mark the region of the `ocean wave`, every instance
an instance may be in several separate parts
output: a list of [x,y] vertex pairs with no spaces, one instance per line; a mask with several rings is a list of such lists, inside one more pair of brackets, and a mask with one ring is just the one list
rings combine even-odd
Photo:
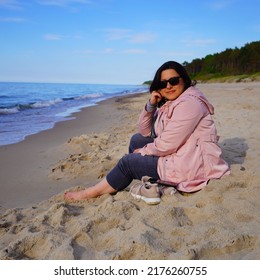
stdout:
[[38,109],[53,106],[58,103],[76,100],[80,101],[81,100],[94,100],[96,99],[104,96],[104,94],[96,93],[94,94],[88,94],[75,97],[63,98],[57,98],[52,100],[48,100],[38,101],[33,103],[23,104],[16,104],[12,106],[4,107],[5,106],[0,107],[0,115],[5,115],[18,113],[18,112],[31,109]]
[[6,95],[0,95],[0,99],[9,99],[13,97]]
[[58,98],[53,100],[39,101],[35,103],[31,104],[30,103],[30,107],[33,108],[42,108],[51,106],[61,102],[65,100],[61,98]]
[[76,100],[92,99],[103,97],[105,95],[102,93],[94,93],[92,94],[88,94],[79,96],[74,98]]
[[[110,98],[110,97],[123,95],[146,91],[144,88],[134,88],[136,89],[124,90],[120,90],[112,92],[109,92],[109,90],[102,92],[88,93],[90,94],[84,94],[77,96],[65,97],[61,98],[57,98],[49,100],[45,100],[33,102],[22,104],[17,104],[6,106],[5,107],[2,103],[2,107],[0,104],[0,115],[16,114],[17,113],[21,111],[33,109],[39,109],[53,106],[59,103],[65,102],[76,101],[80,102],[81,100],[84,101],[84,100],[90,104],[93,104],[98,101],[104,98]],[[9,96],[1,95],[0,95],[3,99],[9,98],[7,97]]]
[[16,107],[12,107],[14,108],[0,108],[0,115],[5,115],[14,114],[19,112],[19,109]]
[[43,108],[52,106],[58,103],[60,103],[64,101],[64,99],[60,98],[56,98],[58,99],[42,101],[38,101],[34,103],[24,104],[16,104],[15,106],[5,107],[0,108],[0,115],[14,114],[24,110],[35,109]]

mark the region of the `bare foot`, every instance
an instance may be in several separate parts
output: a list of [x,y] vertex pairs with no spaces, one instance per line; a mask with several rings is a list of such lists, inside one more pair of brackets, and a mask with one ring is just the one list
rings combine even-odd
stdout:
[[109,194],[114,193],[117,191],[109,185],[105,177],[104,179],[95,185],[91,187],[89,187],[83,190],[70,192],[65,192],[64,195],[64,200],[71,201],[78,201],[85,200],[91,198],[95,198],[104,194]]
[[79,190],[81,191],[65,192],[64,195],[64,200],[73,201],[77,201],[86,200],[88,198],[87,195],[87,190]]

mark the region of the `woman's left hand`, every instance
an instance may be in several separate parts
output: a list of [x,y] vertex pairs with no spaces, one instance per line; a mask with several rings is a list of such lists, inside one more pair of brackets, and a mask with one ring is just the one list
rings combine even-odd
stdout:
[[136,153],[134,154],[139,153],[140,153],[141,148],[137,149],[135,149],[133,153]]

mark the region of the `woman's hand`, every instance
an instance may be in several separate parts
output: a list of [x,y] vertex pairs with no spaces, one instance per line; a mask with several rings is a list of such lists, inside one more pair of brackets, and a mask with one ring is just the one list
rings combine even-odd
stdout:
[[156,91],[154,91],[151,93],[150,104],[153,105],[157,105],[162,99],[162,94],[161,96],[160,92]]
[[139,151],[142,149],[140,148],[136,149],[135,149],[133,153],[137,154],[135,153],[141,153]]

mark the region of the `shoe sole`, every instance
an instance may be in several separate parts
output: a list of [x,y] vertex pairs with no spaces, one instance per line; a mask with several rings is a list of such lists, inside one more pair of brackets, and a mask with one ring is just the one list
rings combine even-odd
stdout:
[[161,199],[159,198],[149,198],[139,195],[138,195],[131,193],[132,196],[139,200],[143,200],[145,202],[150,205],[155,205],[160,203],[161,201]]

